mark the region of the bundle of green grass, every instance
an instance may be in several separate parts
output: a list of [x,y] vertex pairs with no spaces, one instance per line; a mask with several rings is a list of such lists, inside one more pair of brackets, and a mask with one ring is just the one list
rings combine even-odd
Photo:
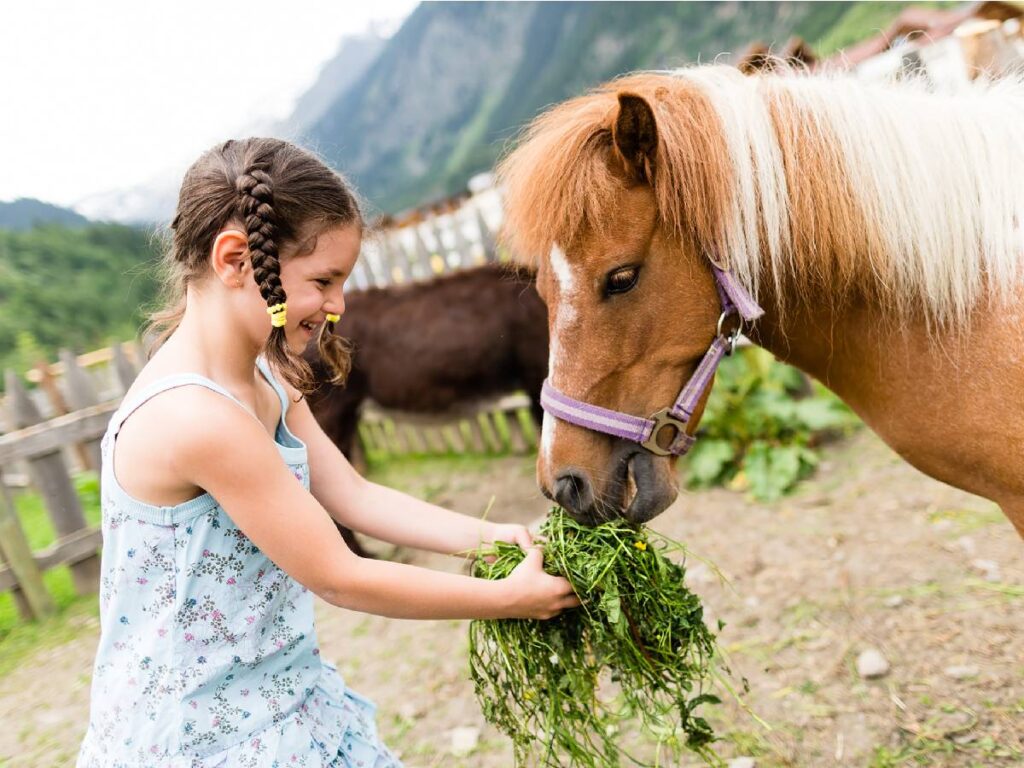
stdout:
[[[542,526],[545,571],[567,577],[583,604],[547,621],[521,620],[473,621],[470,626],[470,663],[476,694],[487,720],[511,738],[517,765],[598,767],[619,766],[624,758],[634,765],[650,765],[628,754],[619,742],[626,721],[634,720],[657,742],[656,760],[666,751],[675,757],[686,747],[713,764],[719,762],[709,745],[715,740],[711,726],[697,711],[702,704],[720,701],[707,691],[716,639],[704,622],[701,599],[686,588],[684,565],[669,558],[672,553],[686,555],[683,546],[651,531],[617,519],[592,528],[578,523],[556,507]],[[518,546],[499,542],[481,549],[473,567],[475,576],[491,579],[505,578],[526,555]]]

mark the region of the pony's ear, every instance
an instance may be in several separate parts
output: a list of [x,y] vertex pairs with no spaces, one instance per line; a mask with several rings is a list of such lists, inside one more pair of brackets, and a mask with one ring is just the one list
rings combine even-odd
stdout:
[[617,151],[625,165],[627,172],[641,181],[651,181],[654,166],[654,161],[657,144],[657,128],[654,113],[647,101],[641,96],[629,93],[618,93],[619,110],[612,127],[613,140]]

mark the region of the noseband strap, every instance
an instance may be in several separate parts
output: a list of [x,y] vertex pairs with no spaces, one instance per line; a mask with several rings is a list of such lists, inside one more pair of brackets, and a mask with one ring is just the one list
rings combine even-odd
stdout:
[[[683,387],[673,405],[657,412],[650,418],[638,417],[576,400],[555,389],[547,379],[542,385],[541,404],[544,410],[556,418],[595,431],[636,442],[649,451],[658,455],[683,455],[693,446],[696,437],[687,432],[686,428],[723,358],[732,354],[743,323],[752,321],[763,315],[763,310],[732,274],[711,264],[722,309],[715,336],[694,372]],[[658,436],[667,425],[676,431],[666,449],[658,441]],[[725,322],[735,314],[741,320],[730,333],[724,329]]]

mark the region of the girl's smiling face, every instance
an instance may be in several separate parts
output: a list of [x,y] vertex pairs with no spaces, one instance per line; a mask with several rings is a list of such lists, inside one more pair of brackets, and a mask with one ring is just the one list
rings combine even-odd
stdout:
[[281,284],[287,297],[287,322],[284,328],[290,347],[297,352],[304,350],[310,340],[319,334],[327,314],[343,314],[345,306],[343,292],[344,283],[353,270],[360,249],[362,232],[360,226],[351,225],[327,230],[318,236],[311,251],[298,253],[282,260],[280,271]]

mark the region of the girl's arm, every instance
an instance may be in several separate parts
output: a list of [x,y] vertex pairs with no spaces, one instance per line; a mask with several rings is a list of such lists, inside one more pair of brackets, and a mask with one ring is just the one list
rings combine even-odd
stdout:
[[579,604],[567,580],[544,573],[540,551],[534,547],[510,577],[495,582],[401,564],[358,558],[348,549],[323,506],[292,475],[266,431],[247,413],[218,394],[191,387],[193,391],[166,438],[168,472],[211,493],[242,532],[281,569],[322,598],[338,606],[398,618],[549,618],[565,608]]
[[355,471],[341,452],[319,426],[305,399],[294,403],[295,393],[293,389],[289,394],[293,399],[288,412],[288,427],[307,445],[310,467],[312,492],[334,519],[352,529],[393,544],[418,548],[446,554],[467,553],[477,549],[480,544],[501,540],[520,544],[525,550],[533,542],[526,527],[519,525],[500,525],[448,510],[387,487],[368,481]]

